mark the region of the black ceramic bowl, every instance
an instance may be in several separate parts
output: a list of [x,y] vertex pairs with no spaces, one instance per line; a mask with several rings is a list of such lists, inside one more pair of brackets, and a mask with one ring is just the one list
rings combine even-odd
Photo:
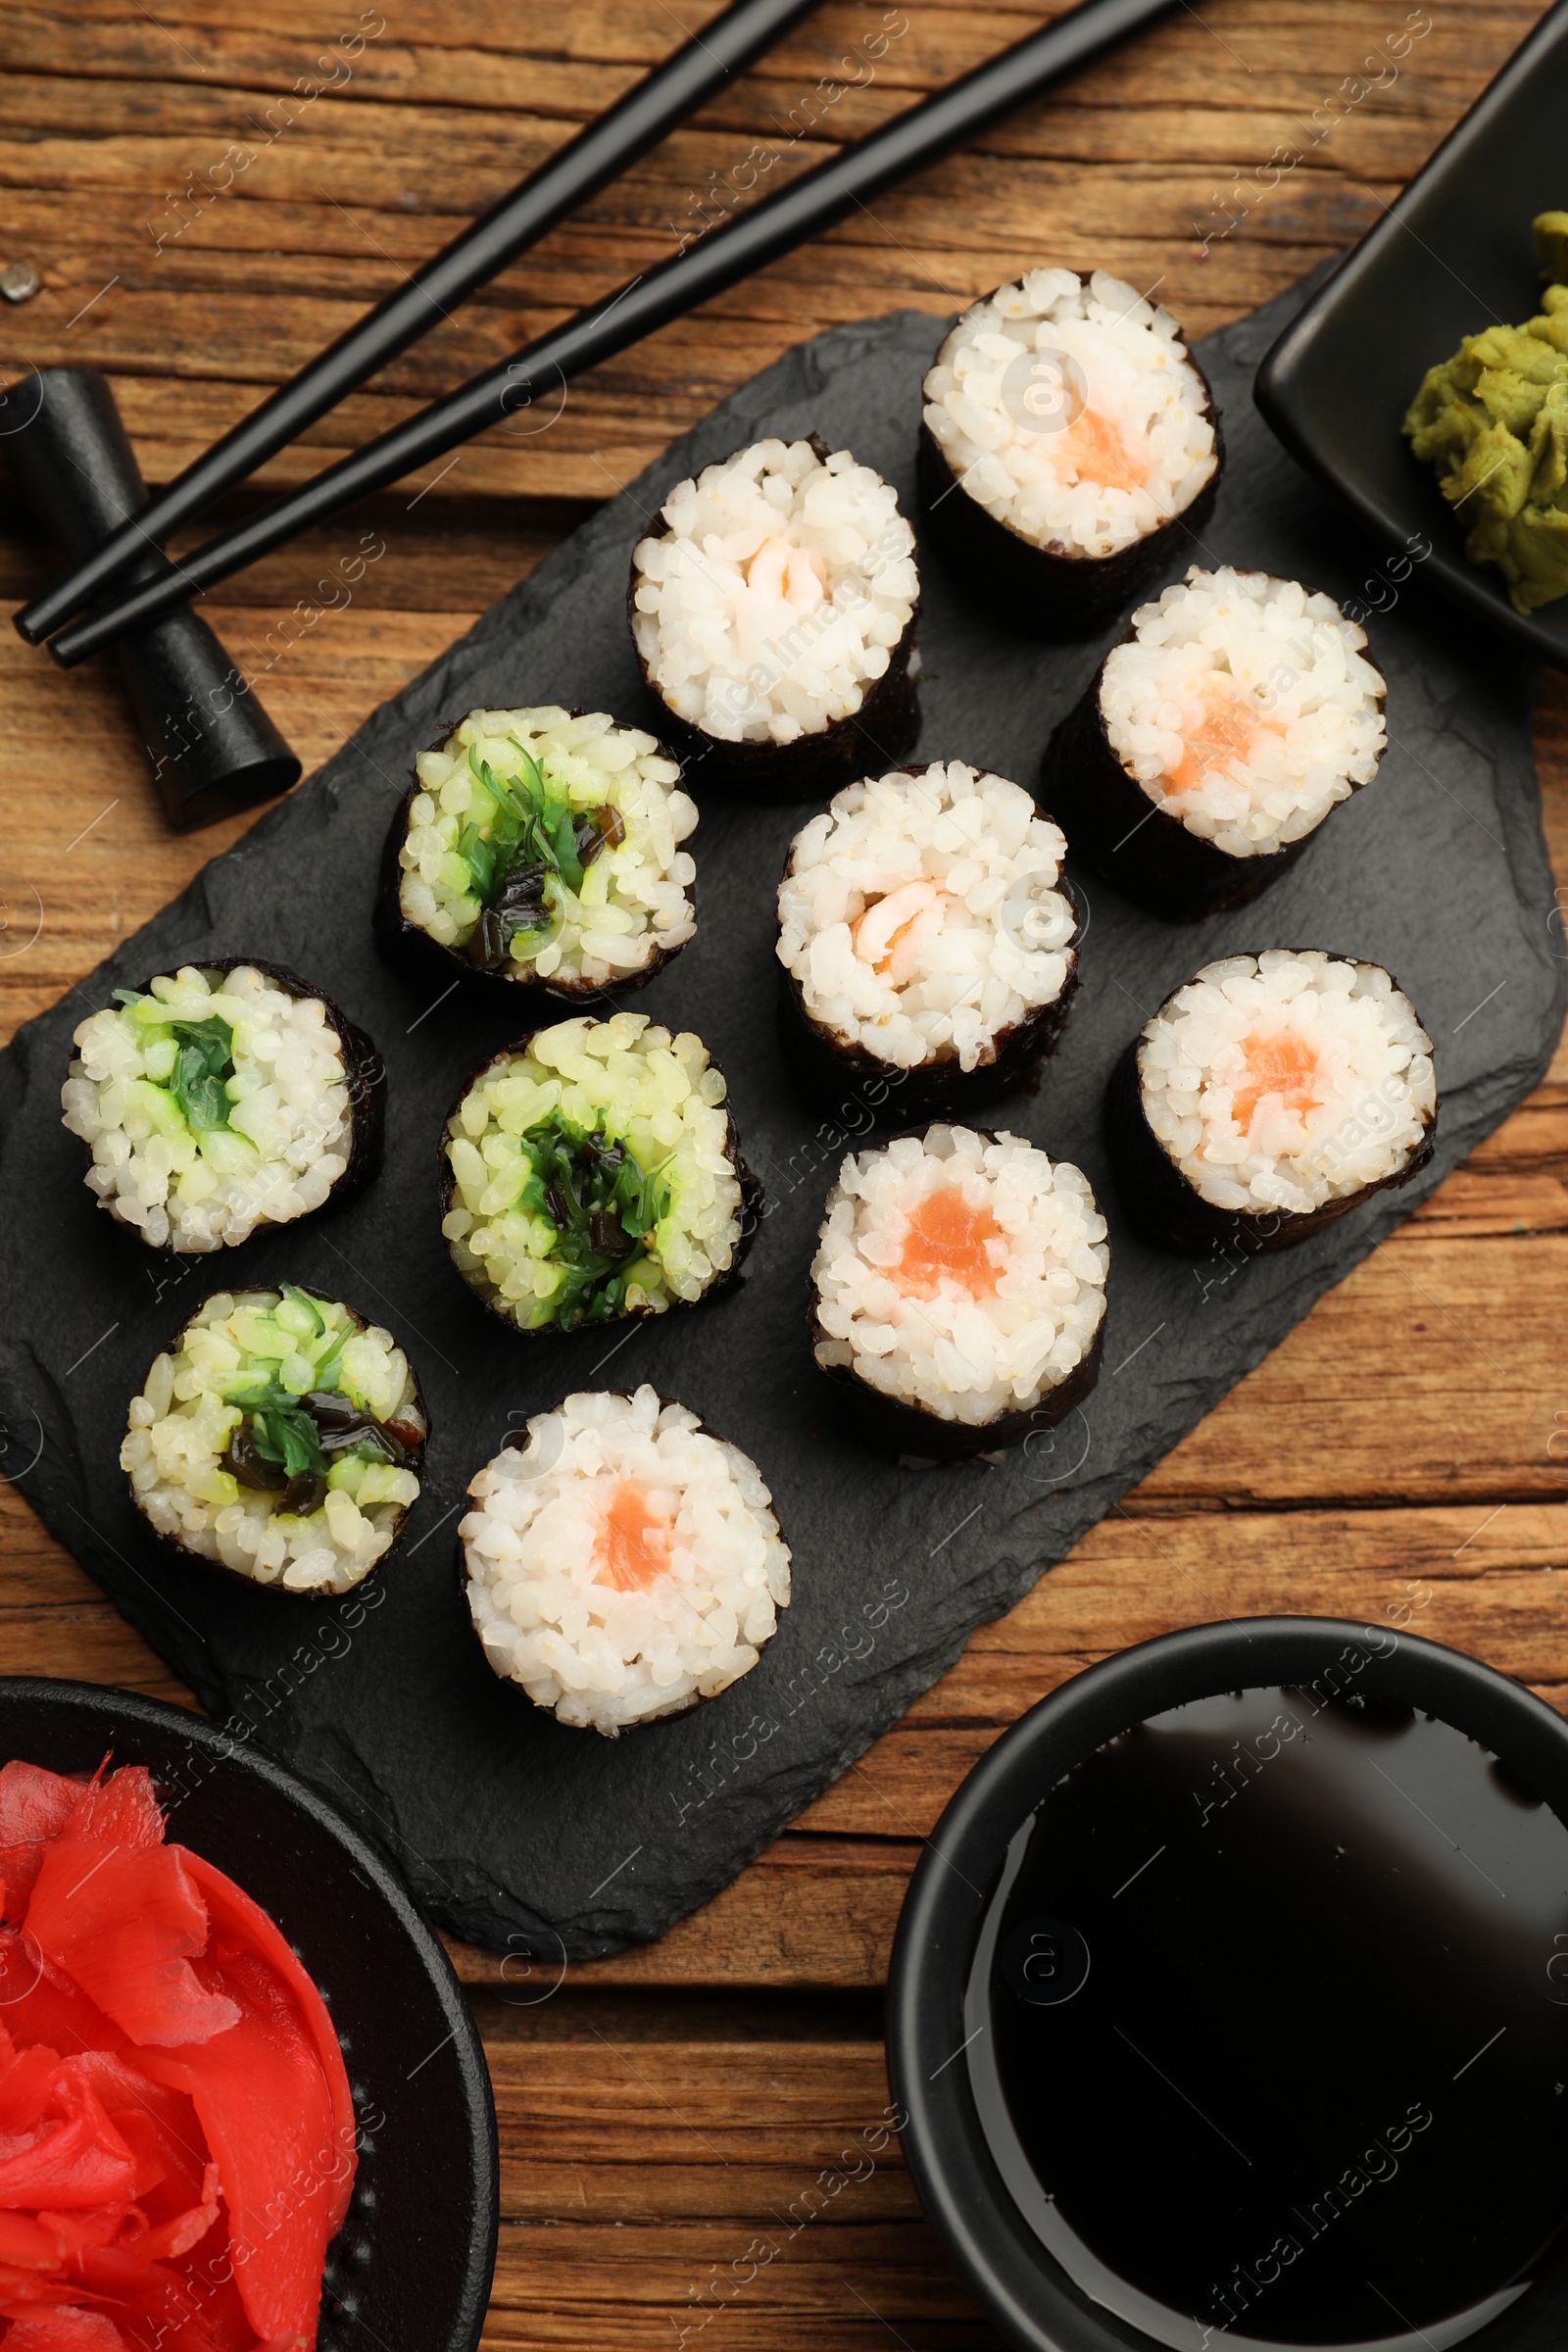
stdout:
[[1375,577],[1360,602],[1386,611],[1412,568],[1556,665],[1568,669],[1568,596],[1523,617],[1513,611],[1496,567],[1472,565],[1463,553],[1464,525],[1439,492],[1435,471],[1414,459],[1399,427],[1426,368],[1451,355],[1463,337],[1498,320],[1517,324],[1539,312],[1541,281],[1533,261],[1531,222],[1536,214],[1568,203],[1568,156],[1562,132],[1568,102],[1568,0],[1558,1],[1420,172],[1264,356],[1254,393],[1265,418],[1297,458],[1353,506],[1396,552],[1389,579]]
[[[889,1995],[889,2060],[906,2159],[929,2217],[1007,2341],[1030,2352],[1145,2352],[1146,2347],[1325,2343],[1549,2352],[1568,2326],[1568,1725],[1522,1688],[1475,1660],[1394,1629],[1304,1617],[1203,1626],[1140,1645],[1087,1671],[1044,1700],[999,1740],[949,1804],[914,1876],[896,1937]],[[1500,2173],[1522,2162],[1533,2250],[1500,2277],[1528,2285],[1460,2297],[1464,2328],[1425,2319],[1406,2296],[1442,2291],[1434,2274],[1493,2260],[1521,2201]],[[1231,1748],[1232,1717],[1284,1698],[1300,1728]],[[1126,2294],[1153,2244],[1194,2293]],[[1356,2233],[1384,2231],[1396,2212],[1401,2269],[1379,2270]],[[1527,2131],[1476,2129],[1522,2097]],[[1386,1984],[1413,1919],[1416,1965]],[[1055,2136],[1054,2159],[1033,2167],[1023,2142]],[[1298,2324],[1291,2297],[1318,2297],[1316,2328]],[[1255,1901],[1260,1876],[1283,1890],[1273,1914]],[[1300,1791],[1315,1777],[1334,1801],[1315,1811]],[[1549,2164],[1533,2170],[1538,2122],[1549,2139]],[[1319,2180],[1318,2142],[1338,2151]],[[1403,2087],[1388,2114],[1387,2076]],[[1294,2163],[1306,2185],[1280,2187]]]
[[499,2186],[495,2113],[482,2046],[447,1956],[387,1861],[307,1786],[208,1720],[162,1703],[87,1684],[32,1678],[0,1678],[0,1762],[19,1757],[63,1774],[90,1774],[102,1760],[146,1766],[170,1814],[170,1838],[194,1849],[234,1879],[279,1925],[328,2002],[341,2042],[363,2135],[354,2194],[344,2226],[328,2253],[318,2339],[319,2352],[365,2352],[378,2343],[429,2352],[474,2352],[483,2325],[497,2242]]

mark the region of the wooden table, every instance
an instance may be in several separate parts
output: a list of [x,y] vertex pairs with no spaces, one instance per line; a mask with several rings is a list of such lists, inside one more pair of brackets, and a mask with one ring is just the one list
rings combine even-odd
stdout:
[[[1473,1651],[1568,1705],[1568,1383],[1560,1308],[1568,1255],[1568,1060],[1528,1103],[1039,1586],[721,1897],[650,1949],[511,1984],[486,1954],[456,1951],[489,2048],[501,2120],[505,2223],[487,2344],[744,2351],[979,2346],[993,2340],[922,2220],[893,2142],[871,2168],[842,2156],[884,2110],[878,1995],[906,1878],[955,1784],[1008,1721],[1065,1677],[1126,1642],[1223,1614],[1285,1608],[1379,1617],[1407,1597],[1419,1630]],[[1184,0],[1169,22],[1072,88],[582,383],[549,430],[478,443],[366,511],[388,547],[346,608],[319,614],[314,585],[363,520],[330,528],[223,586],[208,612],[311,767],[582,518],[732,386],[817,326],[909,304],[940,314],[1032,263],[1102,264],[1159,295],[1198,333],[1262,301],[1364,229],[1526,33],[1537,10],[1498,0]],[[51,11],[11,0],[0,25],[0,261],[33,261],[43,291],[0,316],[0,368],[85,360],[109,371],[150,481],[162,481],[503,187],[710,12],[710,0],[390,0],[359,16],[348,0],[70,0]],[[667,249],[756,175],[759,146],[781,178],[1031,27],[1037,8],[911,0],[908,9],[831,4],[681,134],[267,470],[265,485],[293,481]],[[111,665],[64,676],[0,629],[7,824],[0,846],[0,982],[6,1030],[55,1000],[244,828],[174,839],[164,829]],[[3,1668],[90,1678],[190,1701],[9,1489],[0,1488]],[[1548,677],[1537,702],[1544,808],[1559,873],[1568,878],[1568,687]],[[13,502],[3,510],[0,593],[22,600],[52,567]],[[317,61],[368,36],[335,92]]]

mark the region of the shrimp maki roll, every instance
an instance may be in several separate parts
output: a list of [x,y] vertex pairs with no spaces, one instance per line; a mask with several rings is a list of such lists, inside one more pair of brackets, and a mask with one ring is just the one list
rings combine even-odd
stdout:
[[1223,457],[1210,392],[1169,314],[1107,273],[1044,268],[997,290],[959,317],[925,379],[918,475],[926,530],[937,550],[976,599],[1020,633],[1051,639],[1090,634],[1113,620],[1148,572],[1185,551],[1213,509]]
[[259,1228],[292,1222],[353,1196],[375,1172],[380,1156],[382,1064],[373,1045],[325,995],[283,967],[258,958],[227,958],[154,976],[139,989],[116,989],[114,1004],[80,1023],[62,1100],[65,1125],[91,1148],[85,1181],[106,1210],[152,1246],[194,1254],[240,1244]]
[[873,1105],[889,1102],[900,1122],[942,1113],[1036,1081],[1040,1062],[1058,1041],[1078,979],[1078,915],[1062,867],[1064,838],[1019,785],[956,761],[849,785],[794,838],[778,897],[778,956],[784,972],[786,1034],[802,1085],[820,1104],[832,1108],[853,1094]]
[[1132,1226],[1149,1242],[1183,1253],[1207,1254],[1218,1248],[1269,1252],[1297,1245],[1382,1190],[1408,1182],[1432,1157],[1438,1105],[1431,1046],[1411,1004],[1387,971],[1375,964],[1313,952],[1274,950],[1215,961],[1175,992],[1131,1044],[1112,1074],[1105,1121],[1117,1188]]
[[446,1123],[442,1161],[443,1231],[457,1268],[489,1309],[521,1330],[571,1329],[696,1303],[733,1283],[754,1225],[758,1188],[738,1154],[722,1078],[698,1037],[651,1025],[646,1016],[619,1012],[607,1021],[576,1018],[535,1033],[480,1067]]
[[706,1431],[695,1414],[644,1385],[633,1395],[581,1393],[530,1420],[525,1431],[479,1471],[468,1489],[474,1506],[460,1524],[469,1607],[489,1664],[564,1723],[613,1737],[627,1727],[677,1713],[720,1692],[754,1668],[791,1594],[790,1556],[757,1467],[739,1448]]
[[347,1307],[284,1282],[278,1289],[213,1295],[156,1359],[132,1403],[120,1458],[139,1512],[167,1546],[259,1585],[309,1594],[341,1593],[362,1581],[395,1544],[417,1494],[428,1423],[413,1369],[390,1334]]
[[827,1203],[813,1267],[813,1348],[817,1364],[839,1384],[865,1438],[914,1459],[968,1459],[1018,1443],[1059,1421],[1092,1391],[1100,1368],[1109,1254],[1092,1189],[1080,1171],[1017,1136],[937,1125],[845,1159]]
[[697,825],[697,808],[680,787],[680,768],[650,733],[618,724],[608,714],[548,708],[472,711],[435,748],[418,755],[414,781],[394,813],[384,852],[375,926],[384,951],[417,979],[446,989],[458,977],[535,987],[556,998],[577,999],[643,985],[694,935],[694,859],[681,846]]
[[868,752],[895,762],[912,749],[920,724],[911,671],[918,591],[913,533],[891,486],[846,450],[832,452],[816,435],[791,443],[762,441],[676,485],[633,557],[629,606],[632,634],[645,680],[662,710],[660,724],[692,762],[692,778],[765,799],[820,799],[866,769]]
[[1334,808],[1374,778],[1386,740],[1383,677],[1365,657],[1366,637],[1328,595],[1266,574],[1197,568],[1134,614],[1130,635],[1111,651],[1082,699],[1052,738],[1044,763],[1040,797],[1066,830],[1075,853],[1122,894],[1169,920],[1190,920],[1250,902],[1293,863]]

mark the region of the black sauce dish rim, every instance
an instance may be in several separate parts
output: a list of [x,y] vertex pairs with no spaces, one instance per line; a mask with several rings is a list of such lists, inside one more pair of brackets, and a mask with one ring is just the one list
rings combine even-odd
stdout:
[[222,1869],[273,1917],[321,1990],[343,2046],[361,2132],[359,2169],[348,2217],[327,2254],[318,2352],[359,2352],[373,2342],[418,2344],[423,2352],[475,2352],[484,2321],[499,2230],[498,2150],[493,2098],[481,2041],[447,1954],[387,1859],[319,1794],[232,1730],[174,1706],[105,1687],[49,1678],[0,1677],[0,1761],[19,1758],[66,1775],[89,1775],[103,1761],[146,1766],[170,1817],[169,1835]]
[[1368,549],[1368,578],[1359,598],[1371,620],[1429,580],[1470,613],[1559,668],[1568,669],[1568,596],[1523,616],[1514,611],[1497,568],[1472,564],[1464,554],[1465,523],[1442,496],[1433,467],[1415,460],[1399,426],[1427,368],[1450,357],[1464,337],[1499,320],[1516,324],[1540,312],[1541,281],[1533,261],[1531,220],[1566,202],[1561,125],[1568,95],[1568,0],[1557,1],[1423,168],[1343,261],[1261,360],[1253,394],[1264,418],[1294,457],[1358,513],[1393,556]]
[[[957,2267],[1007,2343],[1024,2352],[1153,2352],[1153,2339],[1095,2301],[1054,2261],[1014,2206],[987,2144],[964,2062],[965,1995],[976,1945],[1010,1841],[1052,1788],[1107,1742],[1165,1710],[1238,1690],[1280,1685],[1306,1688],[1337,1672],[1367,1697],[1433,1714],[1493,1751],[1568,1824],[1568,1724],[1523,1687],[1474,1658],[1389,1625],[1281,1615],[1195,1627],[1140,1643],[1083,1672],[1032,1708],[997,1741],[957,1789],[927,1843],[903,1906],[890,1968],[887,2020],[889,2069],[905,2157],[923,2205]],[[1527,2295],[1465,2340],[1477,2352],[1556,2352],[1568,2320],[1568,2239],[1551,2252]]]

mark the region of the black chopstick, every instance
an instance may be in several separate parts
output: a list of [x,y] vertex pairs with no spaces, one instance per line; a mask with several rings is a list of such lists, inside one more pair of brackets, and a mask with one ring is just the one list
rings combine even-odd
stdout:
[[1175,0],[1084,0],[1080,5],[691,245],[474,378],[134,591],[51,641],[50,652],[67,667],[485,428],[699,305],[858,208],[903,174],[931,162],[1007,111],[1165,12]]
[[206,508],[423,334],[460,303],[651,148],[816,4],[816,0],[739,0],[573,137],[243,419],[95,550],[14,615],[14,624],[28,643],[38,643],[77,612],[148,549]]

